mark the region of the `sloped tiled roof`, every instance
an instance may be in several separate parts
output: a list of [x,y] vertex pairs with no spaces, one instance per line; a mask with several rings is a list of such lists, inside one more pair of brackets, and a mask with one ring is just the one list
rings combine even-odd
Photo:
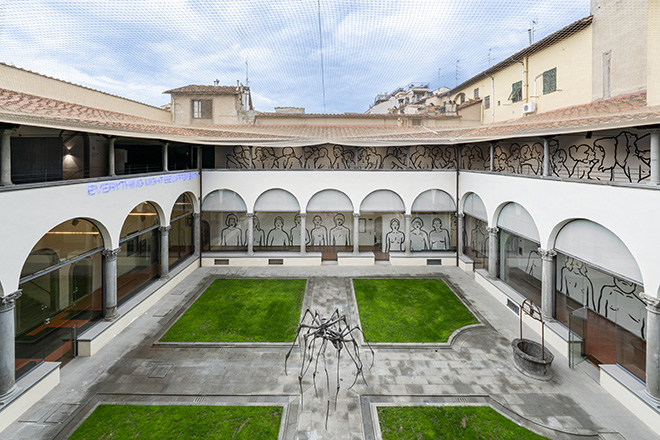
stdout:
[[150,138],[204,144],[272,144],[276,143],[309,144],[329,142],[359,145],[370,144],[459,143],[500,139],[549,135],[583,131],[646,126],[660,124],[660,106],[646,107],[646,93],[642,92],[560,109],[475,128],[431,128],[423,126],[404,127],[382,125],[382,120],[375,124],[373,118],[363,118],[364,123],[359,125],[342,125],[339,117],[336,123],[298,124],[235,124],[204,127],[178,126],[173,124],[7,90],[0,88],[0,122],[89,132],[109,135]]
[[189,85],[179,88],[173,89],[163,92],[165,94],[196,94],[219,95],[236,95],[240,93],[236,86],[222,86],[200,85]]

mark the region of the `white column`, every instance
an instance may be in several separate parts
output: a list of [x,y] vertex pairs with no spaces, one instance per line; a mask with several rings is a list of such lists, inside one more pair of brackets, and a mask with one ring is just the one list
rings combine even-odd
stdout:
[[660,406],[660,299],[651,296],[644,293],[640,295],[645,302],[647,307],[646,332],[646,391],[651,398]]
[[300,253],[305,255],[306,251],[306,213],[302,212],[300,214]]
[[465,216],[462,212],[457,215],[457,255],[462,256],[464,253],[464,236],[463,232],[464,226],[464,218]]
[[360,214],[354,211],[353,216],[353,253],[357,255],[358,253],[359,255],[359,220]]
[[16,130],[12,129],[2,129],[0,132],[0,186],[7,186],[12,185],[11,176],[11,145],[10,136]]
[[553,321],[554,304],[555,294],[555,258],[557,254],[555,250],[538,248],[542,261],[542,275],[541,298],[541,302],[540,307],[544,321]]
[[170,143],[166,142],[162,144],[162,170],[165,171],[169,171],[168,168],[168,148],[169,144]]
[[489,249],[488,262],[489,266],[488,271],[488,277],[492,279],[498,278],[497,268],[498,244],[498,235],[499,229],[496,227],[488,227],[487,230],[489,234]]
[[104,260],[104,295],[105,313],[104,320],[109,321],[115,320],[119,316],[117,312],[117,257],[120,251],[120,247],[115,249],[105,249],[102,253]]
[[650,184],[660,185],[660,130],[656,129],[655,130],[651,130],[650,137]]
[[15,327],[14,312],[15,300],[21,296],[21,290],[0,297],[0,404],[7,402],[13,398],[16,390],[15,381]]
[[411,214],[406,214],[404,215],[405,221],[405,227],[404,231],[405,235],[405,253],[410,255],[411,251],[411,244],[410,240],[411,228]]
[[116,137],[110,137],[108,143],[108,166],[109,176],[112,177],[116,176],[115,153],[115,147]]
[[253,246],[254,238],[254,213],[247,213],[248,222],[247,231],[247,252],[250,256],[254,254]]
[[169,231],[172,227],[168,225],[159,227],[160,235],[160,247],[159,270],[159,276],[161,279],[165,279],[169,278]]
[[193,247],[195,255],[201,255],[202,248],[201,239],[201,213],[193,213],[193,241],[194,239]]
[[550,149],[549,145],[551,138],[549,137],[543,137],[544,152],[543,165],[543,176],[549,176],[550,174]]
[[200,170],[202,169],[202,147],[198,145],[197,147],[196,145],[197,153],[197,161],[196,168]]
[[491,142],[489,145],[489,165],[490,169],[489,169],[492,173],[494,170],[494,149],[495,143]]

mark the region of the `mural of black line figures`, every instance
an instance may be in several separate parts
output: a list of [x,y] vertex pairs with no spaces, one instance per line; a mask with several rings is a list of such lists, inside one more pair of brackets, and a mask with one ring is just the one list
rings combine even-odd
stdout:
[[253,150],[253,169],[275,169],[279,168],[279,161],[271,147],[255,147]]
[[462,169],[470,170],[483,171],[490,169],[490,149],[489,145],[471,144],[468,144],[461,146],[461,165]]
[[236,214],[228,214],[225,218],[225,228],[221,232],[221,246],[226,247],[239,247],[243,246],[242,231],[238,226],[238,218]]
[[493,171],[498,172],[509,173],[514,171],[514,167],[510,165],[511,158],[507,148],[506,150],[503,145],[499,144],[494,146],[493,153],[493,159],[494,167]]
[[634,183],[642,182],[648,179],[650,175],[650,138],[648,134],[643,132],[623,131],[607,131],[600,135],[594,134],[588,138],[584,136],[562,136],[551,142],[550,147],[552,158],[552,172],[555,176],[567,178],[609,181],[618,181]]
[[330,229],[329,234],[329,241],[331,246],[351,246],[351,230],[344,225],[345,221],[345,215],[341,213],[338,213],[333,216],[334,227]]
[[569,257],[565,258],[558,258],[558,263],[560,259],[566,260],[558,271],[559,280],[557,284],[559,288],[558,290],[568,297],[582,304],[592,310],[597,311],[598,307],[593,285],[589,275],[589,270],[587,265],[582,261]]
[[434,158],[432,154],[432,148],[427,146],[419,145],[410,147],[410,155],[409,168],[418,170],[433,169],[435,168]]
[[541,175],[543,172],[544,150],[543,144],[536,142],[532,143],[526,143],[520,146],[520,155],[519,164],[521,174]]
[[313,227],[310,232],[310,246],[325,246],[329,245],[327,228],[323,224],[323,219],[321,215],[317,214],[312,217],[312,221]]
[[360,169],[369,170],[373,170],[382,169],[383,163],[383,158],[386,153],[386,149],[374,147],[358,147],[358,165]]
[[346,147],[339,145],[332,145],[331,169],[351,169],[355,168],[355,153],[353,147]]
[[635,335],[645,339],[646,309],[644,301],[639,297],[638,286],[635,282],[628,281],[616,276],[612,276],[611,282],[603,286],[600,290],[599,304],[598,309],[602,315],[629,331]]
[[298,147],[254,147],[253,152],[252,161],[254,169],[302,169],[302,148]]
[[[253,217],[253,247],[262,247],[266,245],[266,235],[265,231],[261,227],[261,223],[259,218],[256,214]],[[246,226],[245,230],[244,241],[247,243],[249,240],[249,232]]]
[[248,169],[250,166],[250,147],[239,146],[235,146],[223,151],[227,154],[225,154],[225,159],[224,164],[221,165],[225,168],[236,169]]
[[266,242],[266,246],[270,247],[291,246],[290,235],[284,230],[285,224],[284,218],[281,216],[276,216],[273,222],[273,228],[269,230],[267,235]]
[[389,223],[389,227],[390,229],[385,236],[384,245],[385,247],[384,252],[388,252],[405,251],[405,234],[401,230],[401,221],[397,218],[392,218]]
[[386,154],[383,158],[382,163],[382,169],[389,170],[405,170],[407,167],[407,147],[387,147]]
[[410,241],[411,251],[424,251],[429,250],[431,246],[430,241],[429,233],[422,229],[424,226],[423,220],[419,217],[413,217],[411,221]]
[[466,215],[466,227],[469,232],[467,235],[467,246],[479,253],[483,255],[487,255],[488,249],[488,241],[489,235],[487,231],[487,224],[482,221]]
[[436,146],[431,149],[434,163],[434,169],[457,169],[457,162],[456,147],[452,146]]
[[[294,226],[290,230],[291,246],[299,246],[301,242],[301,217],[299,213],[294,216]],[[310,244],[310,238],[309,231],[305,228],[305,236],[306,234],[305,244]]]
[[527,258],[525,266],[525,271],[528,275],[540,280],[542,276],[542,262],[540,253],[537,249],[527,250]]

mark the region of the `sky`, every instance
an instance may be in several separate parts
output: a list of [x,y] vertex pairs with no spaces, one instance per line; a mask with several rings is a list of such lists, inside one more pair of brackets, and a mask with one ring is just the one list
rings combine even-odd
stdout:
[[272,111],[275,106],[305,107],[307,113],[366,112],[378,93],[386,93],[411,84],[428,84],[433,89],[443,86],[453,87],[529,45],[529,29],[533,27],[536,41],[589,14],[589,0],[179,0],[0,0],[0,62],[156,106],[169,103],[170,97],[163,91],[191,84],[235,85],[237,80],[250,86],[256,111]]

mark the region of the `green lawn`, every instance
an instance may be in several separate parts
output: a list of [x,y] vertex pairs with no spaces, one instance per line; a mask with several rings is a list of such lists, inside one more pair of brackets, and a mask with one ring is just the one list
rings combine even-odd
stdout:
[[431,279],[353,279],[361,322],[366,340],[370,342],[446,342],[451,334],[458,328],[479,322],[472,314],[442,281]]
[[163,336],[162,341],[229,342],[289,342],[294,339],[299,322],[306,281],[298,279],[294,280],[274,279],[217,279],[209,287]]
[[104,404],[98,406],[93,412],[69,438],[69,440],[90,440],[123,439],[157,440],[172,439],[193,440],[216,439],[277,439],[282,412],[282,407],[257,407],[191,406],[131,405],[112,405]]
[[378,414],[383,440],[414,440],[426,439],[459,440],[481,439],[498,440],[538,440],[547,438],[530,431],[516,424],[489,407],[479,406],[426,406],[424,407],[378,407]]

